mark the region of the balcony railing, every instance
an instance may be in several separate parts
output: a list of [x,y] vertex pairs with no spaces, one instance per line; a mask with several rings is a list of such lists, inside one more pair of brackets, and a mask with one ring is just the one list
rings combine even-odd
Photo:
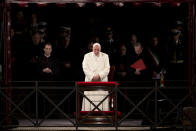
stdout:
[[[81,87],[77,86],[77,82],[54,82],[32,81],[22,81],[10,82],[9,86],[4,86],[0,87],[0,124],[1,128],[24,126],[30,127],[35,126],[35,127],[48,126],[70,126],[74,127],[85,126],[111,126],[117,128],[127,126],[147,126],[155,128],[161,126],[171,127],[175,125],[182,126],[182,121],[183,107],[192,106],[192,97],[189,87],[190,83],[186,81],[171,81],[165,82],[165,87],[160,87],[158,79],[153,81],[139,82],[119,82],[121,85],[112,87],[111,91],[107,97],[109,98],[113,98],[113,106],[111,110],[116,112],[112,114],[114,119],[111,119],[109,123],[80,123],[76,114],[80,114],[81,104],[81,99],[78,98],[86,97],[81,89]],[[107,113],[103,112],[95,105],[95,107],[100,111],[103,118],[109,119],[109,115]],[[87,119],[93,112],[89,112],[83,119]],[[95,88],[105,88],[104,86]],[[50,120],[57,121],[51,123]],[[120,112],[120,115],[117,113]]]

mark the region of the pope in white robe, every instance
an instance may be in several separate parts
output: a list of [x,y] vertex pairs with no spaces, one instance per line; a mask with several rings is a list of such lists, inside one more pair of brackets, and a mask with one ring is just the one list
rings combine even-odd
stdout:
[[[86,82],[101,81],[108,81],[108,76],[110,69],[109,59],[108,55],[102,52],[101,51],[101,47],[99,43],[95,43],[93,46],[93,51],[89,53],[85,54],[82,65],[85,76],[85,80]],[[97,91],[84,91],[84,95],[85,95],[96,105],[97,105],[108,95],[108,91],[99,90]],[[85,98],[83,98],[82,107],[82,111],[88,111],[93,110],[94,106]],[[100,110],[105,111],[109,111],[109,99],[107,98],[99,107]],[[97,110],[98,109],[94,110],[97,111]]]

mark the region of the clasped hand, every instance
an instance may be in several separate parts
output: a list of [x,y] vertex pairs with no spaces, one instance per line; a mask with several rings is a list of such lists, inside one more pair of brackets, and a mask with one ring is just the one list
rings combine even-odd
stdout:
[[101,80],[99,74],[98,74],[94,76],[93,77],[92,81],[100,81]]
[[44,67],[43,72],[48,73],[52,73],[52,70],[51,69],[47,67],[48,68],[45,68]]

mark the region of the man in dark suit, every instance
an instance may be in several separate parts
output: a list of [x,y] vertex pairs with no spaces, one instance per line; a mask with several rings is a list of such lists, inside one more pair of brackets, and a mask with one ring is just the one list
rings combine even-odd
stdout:
[[52,45],[50,43],[46,43],[43,50],[44,50],[44,54],[40,57],[38,61],[39,69],[39,76],[40,80],[45,80],[43,81],[47,80],[45,81],[50,80],[56,80],[56,79],[58,75],[58,67],[57,63],[58,64],[56,59],[51,55],[52,49]]
[[114,39],[114,34],[112,28],[110,27],[108,27],[105,33],[105,38],[102,43],[103,43],[102,46],[102,48],[103,52],[107,53],[109,56],[110,64],[113,65],[114,65],[114,56],[117,52],[117,42],[115,38]]
[[[137,42],[134,46],[134,50],[135,52],[130,58],[129,64],[130,66],[129,75],[130,73],[130,80],[139,81],[137,80],[142,81],[151,80],[152,78],[152,67],[153,63],[151,58],[148,52],[142,47],[141,43]],[[141,63],[139,62],[141,64],[136,66],[140,66],[138,67],[133,67],[133,64],[137,63],[138,61],[142,61]]]

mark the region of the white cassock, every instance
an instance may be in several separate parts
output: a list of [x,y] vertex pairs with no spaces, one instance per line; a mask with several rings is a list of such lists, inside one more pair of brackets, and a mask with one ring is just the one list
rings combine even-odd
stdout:
[[[102,52],[101,51],[97,57],[94,53],[95,52],[92,52],[85,54],[84,59],[82,64],[84,73],[85,75],[85,81],[92,81],[93,76],[97,74],[99,74],[101,81],[108,81],[108,76],[110,69],[109,59],[108,55]],[[100,91],[84,91],[84,95],[85,95],[96,105],[98,105],[100,101],[101,101],[108,95],[108,91],[98,90]],[[87,99],[83,98],[82,109],[82,111],[88,111],[93,110],[94,107]],[[109,99],[107,98],[99,107],[100,110],[105,111],[109,111]],[[94,110],[97,111],[97,110],[98,109]]]

